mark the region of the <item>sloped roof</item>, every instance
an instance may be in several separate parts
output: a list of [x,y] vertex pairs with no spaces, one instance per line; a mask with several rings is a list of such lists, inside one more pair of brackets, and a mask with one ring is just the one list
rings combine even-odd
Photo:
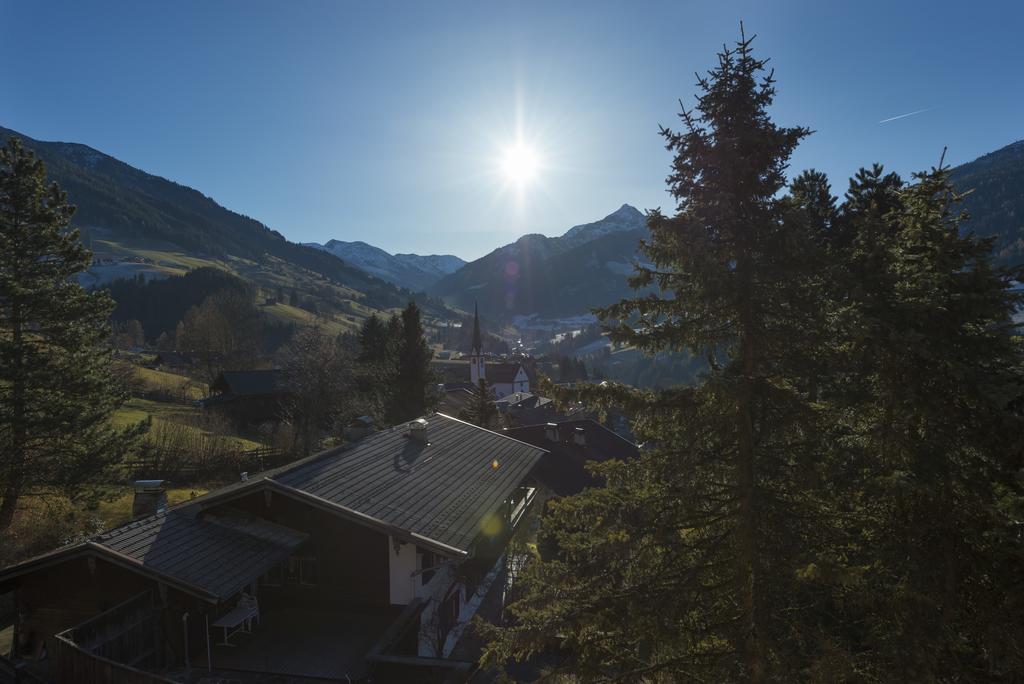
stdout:
[[522,365],[518,363],[488,363],[485,367],[485,374],[488,381],[494,383],[513,383]]
[[188,592],[213,601],[225,601],[268,570],[285,559],[308,538],[307,534],[240,512],[224,509],[204,513],[193,501],[160,513],[137,520],[91,538],[84,542],[65,547],[7,568],[0,575],[1,582],[43,565],[80,555],[98,556],[143,573],[155,576]]
[[527,409],[540,407],[552,403],[552,399],[526,392],[514,392],[506,396],[496,400],[496,404],[505,404],[504,408],[513,409]]
[[[625,460],[637,457],[640,453],[637,446],[591,419],[561,421],[557,423],[558,441],[551,441],[546,434],[546,423],[505,429],[503,433],[520,440],[543,448],[547,451],[541,459],[534,472],[534,476],[560,496],[572,495],[586,488],[601,484],[599,480],[588,473],[583,465],[588,461]],[[586,444],[582,445],[575,444],[575,433],[577,429],[582,429]]]
[[287,372],[280,370],[253,370],[251,371],[223,371],[215,380],[211,387],[216,391],[237,396],[251,396],[282,393],[289,391]]
[[308,536],[304,533],[255,517],[236,512],[221,510],[197,517],[189,506],[147,517],[100,535],[92,540],[97,544],[136,561],[150,570],[170,576],[201,589],[222,600],[229,598],[268,569],[286,559]]
[[224,507],[232,498],[268,488],[303,500],[393,535],[459,555],[468,554],[484,523],[524,481],[545,450],[442,414],[429,414],[426,444],[408,437],[408,423],[369,436],[349,447],[330,450],[221,488],[161,513],[120,526],[82,543],[67,546],[0,571],[0,584],[32,570],[79,554],[98,555],[116,563],[153,576],[210,600],[224,600],[289,556],[308,536],[304,533]]
[[408,425],[403,425],[368,436],[348,449],[333,450],[272,476],[273,481],[407,532],[412,535],[436,542],[456,552],[468,553],[488,516],[495,513],[526,477],[543,453],[542,449],[442,414],[428,415],[427,444],[408,437]]
[[446,390],[441,396],[438,405],[439,410],[445,414],[457,416],[462,411],[474,403],[478,396],[478,392],[472,389],[458,388],[459,389]]

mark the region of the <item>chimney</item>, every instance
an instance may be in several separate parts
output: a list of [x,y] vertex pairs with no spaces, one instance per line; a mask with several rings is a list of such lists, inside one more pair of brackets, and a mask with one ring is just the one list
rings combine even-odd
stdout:
[[576,427],[573,434],[574,444],[581,446],[586,446],[586,437],[584,429],[581,427]]
[[558,425],[555,423],[547,423],[545,427],[545,437],[548,441],[553,442],[559,442],[559,436]]
[[369,416],[364,415],[353,419],[343,431],[344,438],[348,441],[357,441],[368,435],[373,433],[375,430],[373,419]]
[[422,418],[418,418],[410,423],[409,436],[410,438],[425,444],[427,443],[427,435],[428,421]]
[[167,500],[165,484],[165,480],[139,480],[134,483],[134,494],[132,514],[134,520],[165,511],[167,507]]

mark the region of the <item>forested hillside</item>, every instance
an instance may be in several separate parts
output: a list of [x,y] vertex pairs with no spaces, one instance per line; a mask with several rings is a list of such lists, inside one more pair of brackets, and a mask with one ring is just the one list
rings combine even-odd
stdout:
[[1024,141],[1018,141],[961,166],[952,171],[951,179],[959,191],[969,193],[964,200],[962,207],[970,216],[963,226],[980,237],[995,237],[995,257],[998,262],[1007,265],[1019,265],[1024,263]]
[[640,241],[647,235],[643,215],[630,205],[624,206],[600,221],[571,228],[562,237],[548,237],[537,234],[525,235],[515,242],[498,249],[440,280],[430,292],[463,309],[468,309],[477,301],[481,308],[496,315],[537,314],[547,317],[569,316],[589,312],[592,308],[613,303],[630,292],[627,282]]
[[[260,285],[304,287],[304,281],[321,280],[348,290],[348,295],[375,309],[403,306],[410,294],[361,270],[324,251],[293,243],[258,221],[225,208],[194,189],[142,171],[88,146],[72,143],[38,141],[8,129],[0,127],[0,143],[16,135],[45,162],[49,179],[58,183],[77,209],[73,220],[97,258],[134,257],[166,262],[168,268],[221,264],[232,270],[278,272],[283,278],[264,277]],[[260,281],[258,274],[252,273],[253,280]]]

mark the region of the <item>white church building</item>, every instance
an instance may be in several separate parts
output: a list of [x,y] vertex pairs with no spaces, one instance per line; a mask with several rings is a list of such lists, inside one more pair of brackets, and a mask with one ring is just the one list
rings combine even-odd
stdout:
[[501,398],[517,392],[530,392],[529,378],[522,364],[516,363],[487,363],[483,353],[478,311],[475,306],[474,315],[474,324],[472,352],[470,358],[470,380],[474,386],[478,386],[480,379],[485,379],[494,391],[497,398]]

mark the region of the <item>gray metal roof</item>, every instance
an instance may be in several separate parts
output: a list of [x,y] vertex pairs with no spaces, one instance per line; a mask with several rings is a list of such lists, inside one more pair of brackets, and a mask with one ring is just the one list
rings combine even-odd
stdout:
[[45,564],[59,562],[74,554],[101,554],[112,561],[149,573],[204,598],[226,600],[274,565],[286,559],[309,535],[226,507],[231,499],[266,487],[317,503],[338,513],[403,538],[424,542],[442,551],[468,554],[484,523],[524,481],[545,450],[441,414],[428,415],[427,444],[409,438],[407,424],[376,433],[347,448],[332,450],[227,486],[162,512],[127,524],[76,544],[25,561],[0,571],[0,584]]
[[468,552],[489,515],[493,514],[526,478],[545,450],[441,414],[428,415],[427,444],[408,436],[407,424],[370,435],[349,448],[331,451],[272,475],[273,481],[366,516],[414,535],[423,537],[459,551]]
[[488,363],[485,367],[485,372],[486,378],[489,382],[506,383],[510,383],[514,382],[520,368],[524,367],[519,363]]
[[91,540],[93,544],[144,566],[149,570],[169,577],[222,600],[230,597],[275,565],[283,561],[307,538],[306,534],[251,516],[229,510],[221,510],[196,517],[194,507],[186,506],[144,518],[102,534]]
[[[505,429],[505,434],[528,443],[544,447],[547,451],[534,471],[534,477],[554,491],[558,496],[566,496],[578,493],[585,488],[600,485],[600,480],[587,472],[584,465],[586,461],[627,460],[640,456],[637,446],[592,419],[559,421],[554,429],[555,439],[550,439],[547,424],[539,424]],[[581,429],[584,445],[576,444],[575,433]]]

